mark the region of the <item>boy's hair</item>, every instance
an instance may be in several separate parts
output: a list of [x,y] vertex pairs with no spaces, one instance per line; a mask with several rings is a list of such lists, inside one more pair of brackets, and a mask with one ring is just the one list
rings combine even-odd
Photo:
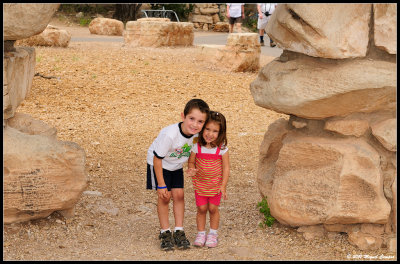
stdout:
[[223,114],[220,113],[215,111],[211,111],[210,110],[209,117],[203,127],[199,134],[199,141],[200,145],[204,146],[207,144],[203,136],[204,129],[206,128],[207,123],[212,122],[219,124],[220,130],[219,128],[219,133],[217,139],[215,140],[215,144],[211,143],[212,148],[213,147],[217,147],[218,146],[222,148],[223,150],[227,145],[227,132],[226,134],[227,129],[226,124],[226,120]]
[[207,118],[208,117],[210,109],[207,103],[201,99],[191,99],[186,105],[184,109],[184,116],[188,115],[192,110],[193,109],[199,109],[200,112],[205,113],[207,114]]

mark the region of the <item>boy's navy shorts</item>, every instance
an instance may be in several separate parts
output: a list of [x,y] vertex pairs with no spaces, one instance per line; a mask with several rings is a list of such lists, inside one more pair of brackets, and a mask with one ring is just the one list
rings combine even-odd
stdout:
[[[163,168],[163,175],[168,191],[171,191],[172,188],[183,188],[184,186],[184,179],[183,168],[174,171],[170,171]],[[147,164],[147,178],[146,189],[150,189],[157,190],[157,179],[155,175],[154,167],[151,165]]]

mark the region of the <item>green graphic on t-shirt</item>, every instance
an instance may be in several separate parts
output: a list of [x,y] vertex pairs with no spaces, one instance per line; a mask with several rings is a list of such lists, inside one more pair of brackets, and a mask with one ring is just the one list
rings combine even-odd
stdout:
[[190,151],[192,147],[193,146],[189,146],[186,142],[185,145],[181,148],[176,149],[175,152],[171,153],[170,156],[171,157],[177,157],[178,159],[182,157],[189,157],[190,155]]

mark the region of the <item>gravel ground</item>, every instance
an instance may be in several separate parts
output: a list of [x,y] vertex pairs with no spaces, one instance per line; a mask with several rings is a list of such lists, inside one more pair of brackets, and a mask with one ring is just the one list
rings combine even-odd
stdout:
[[[76,142],[87,152],[86,165],[89,182],[88,191],[83,194],[76,206],[75,218],[65,219],[56,212],[46,218],[23,223],[5,225],[3,231],[3,260],[350,260],[367,259],[392,260],[396,257],[383,249],[375,251],[361,251],[347,241],[347,235],[340,233],[308,241],[294,229],[276,223],[270,228],[258,227],[264,216],[258,212],[257,205],[261,200],[256,180],[259,146],[270,123],[287,116],[256,106],[250,93],[249,85],[257,77],[257,73],[232,73],[217,69],[205,61],[196,60],[193,55],[195,48],[141,48],[123,47],[121,43],[85,42],[71,42],[68,48],[36,47],[36,73],[57,78],[47,79],[38,76],[34,77],[31,93],[18,109],[18,112],[26,113],[49,124],[57,129],[59,140]],[[194,248],[184,251],[160,252],[158,238],[159,224],[156,212],[156,193],[145,189],[146,157],[147,149],[162,127],[180,121],[180,115],[186,102],[194,97],[204,99],[212,108],[225,114],[228,124],[228,145],[230,149],[231,174],[228,186],[228,200],[222,202],[220,207],[221,217],[219,232],[220,243],[216,249]],[[196,233],[196,209],[191,179],[185,178],[185,231],[192,244]],[[274,58],[263,57],[261,61],[265,64]],[[173,216],[171,212],[170,222],[173,229]]]

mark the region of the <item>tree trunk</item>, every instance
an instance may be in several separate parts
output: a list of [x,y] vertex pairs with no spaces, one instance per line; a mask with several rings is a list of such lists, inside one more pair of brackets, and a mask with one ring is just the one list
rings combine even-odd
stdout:
[[133,21],[140,17],[138,13],[140,8],[142,4],[116,4],[116,8],[113,17],[114,18],[123,22],[124,23],[126,23],[128,21]]

